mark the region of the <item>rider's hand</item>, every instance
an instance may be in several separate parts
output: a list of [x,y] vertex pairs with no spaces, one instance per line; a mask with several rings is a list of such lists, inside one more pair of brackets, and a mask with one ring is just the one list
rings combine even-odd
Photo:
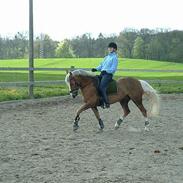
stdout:
[[96,72],[98,70],[94,68],[91,69],[92,72]]

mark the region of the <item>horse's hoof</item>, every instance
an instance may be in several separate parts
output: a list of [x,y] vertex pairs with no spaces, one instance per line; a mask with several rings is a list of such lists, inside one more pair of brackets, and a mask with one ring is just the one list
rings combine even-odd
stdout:
[[103,128],[98,128],[100,129],[96,132],[98,133],[102,133],[103,132]]
[[145,127],[144,129],[145,131],[149,131],[151,130],[147,127]]
[[119,125],[116,124],[114,128],[115,130],[119,129]]
[[79,125],[73,125],[73,131],[75,131],[79,129]]
[[102,129],[100,130],[104,129],[104,124],[102,120],[100,118],[99,123],[99,129]]
[[115,125],[115,130],[117,130],[120,126],[123,121],[122,119],[118,119],[118,120]]

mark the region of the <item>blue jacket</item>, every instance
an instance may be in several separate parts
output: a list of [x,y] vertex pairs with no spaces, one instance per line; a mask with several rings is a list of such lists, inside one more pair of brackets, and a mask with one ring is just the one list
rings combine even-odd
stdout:
[[96,69],[99,71],[106,71],[108,73],[114,74],[117,69],[118,61],[117,54],[114,52],[110,53],[109,53],[100,64]]

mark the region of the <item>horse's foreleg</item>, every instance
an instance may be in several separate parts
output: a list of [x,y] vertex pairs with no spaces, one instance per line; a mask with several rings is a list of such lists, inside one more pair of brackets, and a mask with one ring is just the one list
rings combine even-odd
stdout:
[[91,107],[90,106],[90,105],[86,103],[87,104],[82,105],[78,111],[77,111],[73,126],[73,129],[74,131],[78,129],[79,127],[78,122],[79,124],[80,117],[79,117],[81,113]]
[[99,128],[100,130],[104,129],[104,124],[100,117],[99,111],[98,111],[97,107],[93,107],[92,109],[99,123]]

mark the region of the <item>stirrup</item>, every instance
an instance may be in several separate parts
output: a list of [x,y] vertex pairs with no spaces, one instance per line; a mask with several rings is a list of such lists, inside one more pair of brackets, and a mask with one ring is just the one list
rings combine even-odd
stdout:
[[101,97],[99,100],[99,106],[104,109],[105,108],[104,103]]
[[100,103],[100,107],[104,109],[105,109],[105,106],[103,102],[101,105]]
[[110,108],[110,104],[108,103],[104,103],[99,106],[104,109],[109,108]]
[[110,104],[108,103],[106,103],[105,106],[105,108],[110,108]]

